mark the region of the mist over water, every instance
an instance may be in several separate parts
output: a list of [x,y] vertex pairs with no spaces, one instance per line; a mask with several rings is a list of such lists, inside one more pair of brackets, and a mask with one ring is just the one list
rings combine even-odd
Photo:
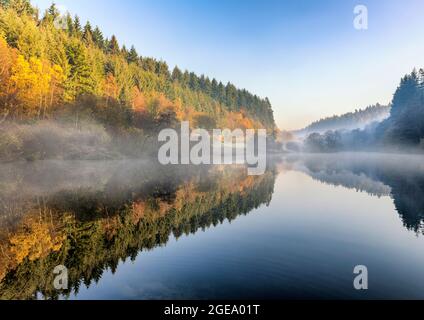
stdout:
[[[288,298],[422,298],[424,290],[423,220],[424,214],[424,159],[420,156],[367,153],[343,153],[330,155],[320,154],[277,156],[270,158],[267,172],[261,176],[248,176],[246,166],[163,166],[152,160],[92,161],[43,161],[0,164],[0,244],[2,249],[0,263],[0,298],[141,299]],[[65,294],[53,289],[53,267],[64,264],[70,272],[70,290]],[[353,290],[353,267],[362,264],[369,268],[370,288],[366,293]]]

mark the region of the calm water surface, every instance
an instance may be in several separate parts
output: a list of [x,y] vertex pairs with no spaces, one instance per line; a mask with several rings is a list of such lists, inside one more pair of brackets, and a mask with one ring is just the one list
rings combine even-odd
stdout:
[[[4,299],[16,298],[109,299],[148,299],[329,298],[356,299],[387,298],[424,298],[424,238],[422,234],[424,211],[424,157],[365,154],[339,154],[341,155],[287,156],[272,162],[266,175],[258,177],[246,177],[244,167],[200,168],[177,172],[158,167],[153,170],[150,164],[111,163],[106,164],[66,163],[33,164],[36,168],[8,165],[1,168],[3,209],[1,242],[4,254],[1,269],[0,297]],[[51,270],[59,263],[68,267],[70,275],[70,293],[58,295],[51,284],[54,278]],[[366,265],[369,272],[369,291],[356,291],[353,287],[355,265]],[[30,240],[41,236],[51,240],[43,242]]]

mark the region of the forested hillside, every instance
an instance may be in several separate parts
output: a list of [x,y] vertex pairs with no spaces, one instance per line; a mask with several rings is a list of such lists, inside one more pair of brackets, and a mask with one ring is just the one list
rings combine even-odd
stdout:
[[371,106],[364,109],[337,116],[328,117],[315,122],[310,125],[304,129],[297,132],[302,134],[313,133],[321,133],[330,130],[348,130],[361,129],[373,122],[377,121],[380,122],[385,119],[389,117],[391,107],[378,104]]
[[166,62],[139,55],[133,46],[129,48],[120,44],[115,36],[105,37],[100,28],[88,22],[83,26],[78,16],[62,15],[54,4],[43,14],[33,7],[28,0],[0,0],[0,122],[51,119],[66,119],[76,124],[88,119],[98,121],[107,129],[118,131],[141,131],[152,130],[184,120],[189,120],[193,126],[209,128],[213,127],[244,128],[267,128],[271,133],[275,128],[272,108],[268,98],[263,99],[245,90],[238,89],[231,83],[225,83],[175,67],[171,72]]
[[394,95],[390,117],[379,126],[376,135],[385,143],[392,143],[397,145],[416,146],[420,145],[424,148],[424,69],[418,71],[414,70],[412,73],[403,77]]
[[424,70],[420,68],[419,72],[415,70],[402,78],[399,86],[394,94],[389,117],[380,123],[375,123],[362,130],[358,129],[350,131],[329,131],[323,134],[317,133],[310,134],[305,141],[305,146],[308,151],[319,152],[333,152],[347,150],[385,150],[422,152],[424,149]]

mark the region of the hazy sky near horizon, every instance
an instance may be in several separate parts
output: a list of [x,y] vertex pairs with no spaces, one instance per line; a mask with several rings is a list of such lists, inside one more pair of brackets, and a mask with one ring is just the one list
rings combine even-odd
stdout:
[[[215,78],[225,83],[229,81],[263,97],[269,97],[274,109],[277,125],[283,129],[296,129],[322,117],[344,113],[376,103],[389,103],[402,75],[424,66],[423,16],[424,1],[420,0],[267,0],[77,0],[55,0],[60,9],[79,15],[83,23],[88,19],[94,25],[99,25],[106,37],[115,34],[120,42],[128,47],[134,44],[139,54],[165,60],[172,68],[176,66]],[[369,25],[368,30],[357,31],[353,26],[354,7],[359,4],[367,5]],[[52,0],[32,0],[33,4],[43,10],[51,4]]]

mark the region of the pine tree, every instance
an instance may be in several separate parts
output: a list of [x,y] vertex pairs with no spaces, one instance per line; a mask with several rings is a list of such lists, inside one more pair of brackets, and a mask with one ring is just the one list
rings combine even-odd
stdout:
[[93,34],[92,28],[90,23],[87,21],[86,25],[84,27],[83,36],[83,40],[88,44],[93,42],[93,38],[92,34]]
[[134,46],[131,46],[130,52],[128,53],[127,58],[128,63],[134,63],[138,61],[139,57],[137,52]]
[[120,51],[120,49],[116,36],[114,35],[113,34],[108,44],[107,51],[110,54],[118,54]]
[[175,81],[181,82],[183,78],[183,75],[180,69],[176,66],[173,70],[172,75],[172,79],[175,83]]
[[212,96],[212,85],[210,80],[209,77],[206,77],[203,88],[204,93],[210,96]]
[[194,72],[192,72],[188,75],[190,76],[189,81],[189,85],[192,90],[196,91],[200,88],[199,84],[199,80],[197,76]]
[[60,15],[60,11],[57,8],[55,3],[53,2],[50,7],[49,7],[47,11],[48,15],[51,20],[51,21],[55,21]]
[[93,93],[95,84],[92,77],[93,73],[88,60],[87,57],[86,49],[82,43],[77,40],[73,40],[67,45],[66,52],[68,57],[70,68],[70,73],[71,75],[66,84],[66,99],[71,100],[77,96],[86,93]]
[[156,74],[160,76],[162,76],[167,79],[171,78],[170,77],[169,67],[165,61],[158,61],[156,64]]
[[123,45],[121,49],[121,53],[123,57],[127,60],[128,59],[128,55],[129,53],[125,45]]
[[222,103],[225,103],[226,99],[226,92],[225,87],[222,82],[219,82],[218,87],[217,96],[218,100]]
[[73,28],[73,35],[77,37],[81,37],[82,35],[82,29],[80,20],[78,16],[76,15],[74,19]]
[[68,34],[71,36],[75,35],[74,34],[74,26],[73,21],[71,16],[68,11],[66,17],[66,21]]
[[93,32],[92,37],[94,42],[98,47],[103,49],[104,47],[104,38],[102,33],[98,26],[97,25]]
[[216,79],[214,78],[211,83],[211,94],[212,98],[216,99],[217,101],[219,96],[218,89],[218,83]]

